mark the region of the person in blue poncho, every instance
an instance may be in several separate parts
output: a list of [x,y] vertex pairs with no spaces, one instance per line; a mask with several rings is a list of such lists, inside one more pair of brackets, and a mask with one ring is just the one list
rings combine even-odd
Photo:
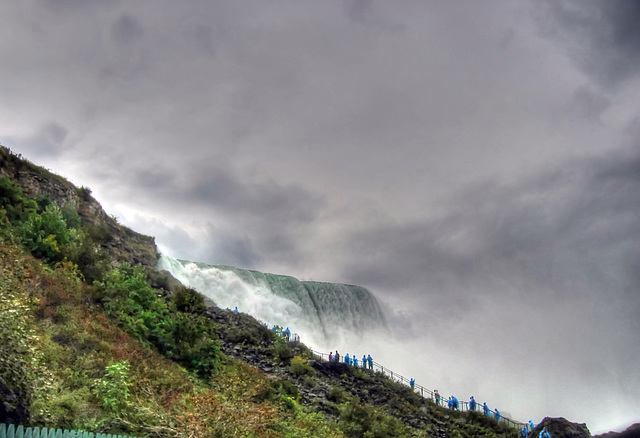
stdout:
[[535,424],[531,421],[533,420],[529,420],[529,425],[530,431],[533,431],[534,427],[535,429]]
[[490,415],[490,411],[488,406],[485,401],[483,404],[483,411],[485,415]]
[[539,438],[551,438],[551,434],[547,431],[546,426],[545,426],[541,432],[540,431]]
[[358,367],[358,360],[356,356],[354,354],[352,361],[353,359],[353,365],[354,367]]
[[283,332],[283,334],[287,341],[289,341],[290,340],[291,332],[289,328],[287,327]]
[[476,409],[476,402],[473,395],[472,397],[471,395],[469,403],[469,408],[471,411],[475,411]]
[[521,433],[523,438],[528,436],[528,432],[527,425],[526,425],[524,426],[523,427]]
[[411,389],[415,389],[415,380],[416,379],[412,378],[410,380],[410,385]]
[[367,368],[367,359],[366,355],[363,354],[362,361],[362,368]]
[[350,358],[348,353],[346,353],[344,357],[344,363],[348,365],[349,365],[350,362]]
[[452,405],[453,409],[459,409],[459,404],[458,399],[454,396],[452,396]]
[[501,414],[499,410],[497,409],[495,409],[494,418],[498,421],[500,421],[501,417]]
[[369,353],[367,356],[367,360],[369,365],[369,369],[373,370],[373,360]]

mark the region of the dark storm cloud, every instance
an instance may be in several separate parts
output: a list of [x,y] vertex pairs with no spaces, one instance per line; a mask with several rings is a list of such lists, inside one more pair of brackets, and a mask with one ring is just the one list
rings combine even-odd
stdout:
[[605,86],[610,87],[615,86],[620,82],[640,74],[640,19],[640,3],[636,1],[618,0],[605,1],[587,0],[585,1],[553,1],[547,3],[549,13],[544,15],[542,25],[545,33],[562,41],[576,63]]
[[116,44],[124,46],[131,44],[140,39],[144,34],[144,28],[139,20],[127,14],[123,14],[119,18],[115,20],[112,26],[112,36]]
[[213,169],[209,168],[203,172],[200,177],[192,178],[193,185],[189,187],[188,192],[194,196],[192,200],[233,214],[247,214],[268,222],[283,223],[313,222],[323,207],[322,197],[295,186],[282,186],[273,180],[262,182],[252,181],[250,177],[238,177],[222,169]]
[[373,8],[373,0],[344,0],[344,7],[347,14],[352,20],[357,21],[365,21],[367,15],[371,13]]
[[67,146],[65,142],[70,131],[63,126],[55,122],[50,122],[43,126],[33,135],[26,138],[16,139],[9,137],[7,143],[12,144],[18,147],[30,156],[39,156],[43,157],[50,156],[56,156],[62,154]]
[[131,171],[132,196],[138,198],[145,197],[143,203],[151,203],[160,206],[167,206],[167,216],[175,215],[175,206],[180,205],[182,211],[202,220],[225,218],[226,224],[209,225],[196,240],[182,237],[176,241],[170,237],[173,228],[160,227],[156,233],[162,235],[162,240],[182,254],[197,254],[198,260],[219,264],[225,264],[254,269],[259,268],[259,262],[267,258],[276,258],[295,265],[304,258],[296,235],[303,229],[312,225],[326,206],[322,196],[294,186],[283,186],[273,181],[257,182],[246,176],[238,176],[227,170],[215,167],[210,167],[201,171],[193,169],[185,175],[178,175],[174,171],[162,169]]
[[566,163],[562,166],[511,186],[488,182],[465,190],[446,201],[448,213],[438,219],[398,226],[388,224],[353,235],[347,246],[359,262],[345,267],[345,272],[354,282],[407,295],[421,294],[437,296],[444,307],[463,298],[473,301],[495,296],[526,293],[523,288],[532,288],[552,294],[600,294],[607,290],[614,296],[631,300],[630,305],[638,308],[639,298],[630,295],[629,291],[640,289],[636,273],[640,260],[640,153],[623,152],[583,162]]

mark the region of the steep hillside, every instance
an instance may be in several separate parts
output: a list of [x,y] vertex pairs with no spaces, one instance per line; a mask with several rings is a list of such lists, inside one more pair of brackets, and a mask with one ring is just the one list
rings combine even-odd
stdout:
[[103,210],[101,206],[91,195],[91,190],[85,187],[78,188],[63,178],[12,153],[8,148],[0,146],[0,177],[5,176],[20,187],[26,197],[32,199],[48,200],[62,207],[69,206],[76,210],[84,226],[96,236],[101,247],[106,250],[113,259],[146,266],[155,269],[158,261],[158,253],[154,238],[137,233],[119,224]]

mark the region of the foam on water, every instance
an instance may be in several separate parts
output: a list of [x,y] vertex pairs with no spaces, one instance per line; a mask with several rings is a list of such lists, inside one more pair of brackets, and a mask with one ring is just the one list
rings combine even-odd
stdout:
[[274,324],[290,328],[292,332],[298,333],[306,344],[315,348],[332,349],[331,345],[352,344],[365,335],[379,330],[386,331],[387,325],[384,315],[374,296],[366,289],[358,286],[329,283],[299,281],[293,277],[257,272],[226,266],[215,266],[179,260],[166,256],[162,256],[157,269],[163,269],[168,271],[185,285],[196,290],[212,300],[220,307],[232,309],[236,307],[242,312],[247,313],[264,322],[270,326]]

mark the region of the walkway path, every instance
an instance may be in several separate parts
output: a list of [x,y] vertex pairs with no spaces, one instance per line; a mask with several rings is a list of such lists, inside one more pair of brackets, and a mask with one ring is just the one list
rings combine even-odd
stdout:
[[[373,364],[373,371],[386,375],[394,381],[410,386],[410,379],[409,379],[374,361]],[[424,398],[436,402],[434,392],[416,383],[414,385],[414,392],[418,393]],[[501,415],[498,421],[509,426],[521,430],[526,424],[505,417]],[[309,349],[317,357],[324,361],[328,361],[329,354]],[[470,410],[468,401],[459,401],[460,411],[465,412]],[[482,412],[482,403],[476,403],[476,412]],[[446,402],[441,394],[440,399],[441,406]],[[490,415],[495,418],[495,410],[489,410]]]

